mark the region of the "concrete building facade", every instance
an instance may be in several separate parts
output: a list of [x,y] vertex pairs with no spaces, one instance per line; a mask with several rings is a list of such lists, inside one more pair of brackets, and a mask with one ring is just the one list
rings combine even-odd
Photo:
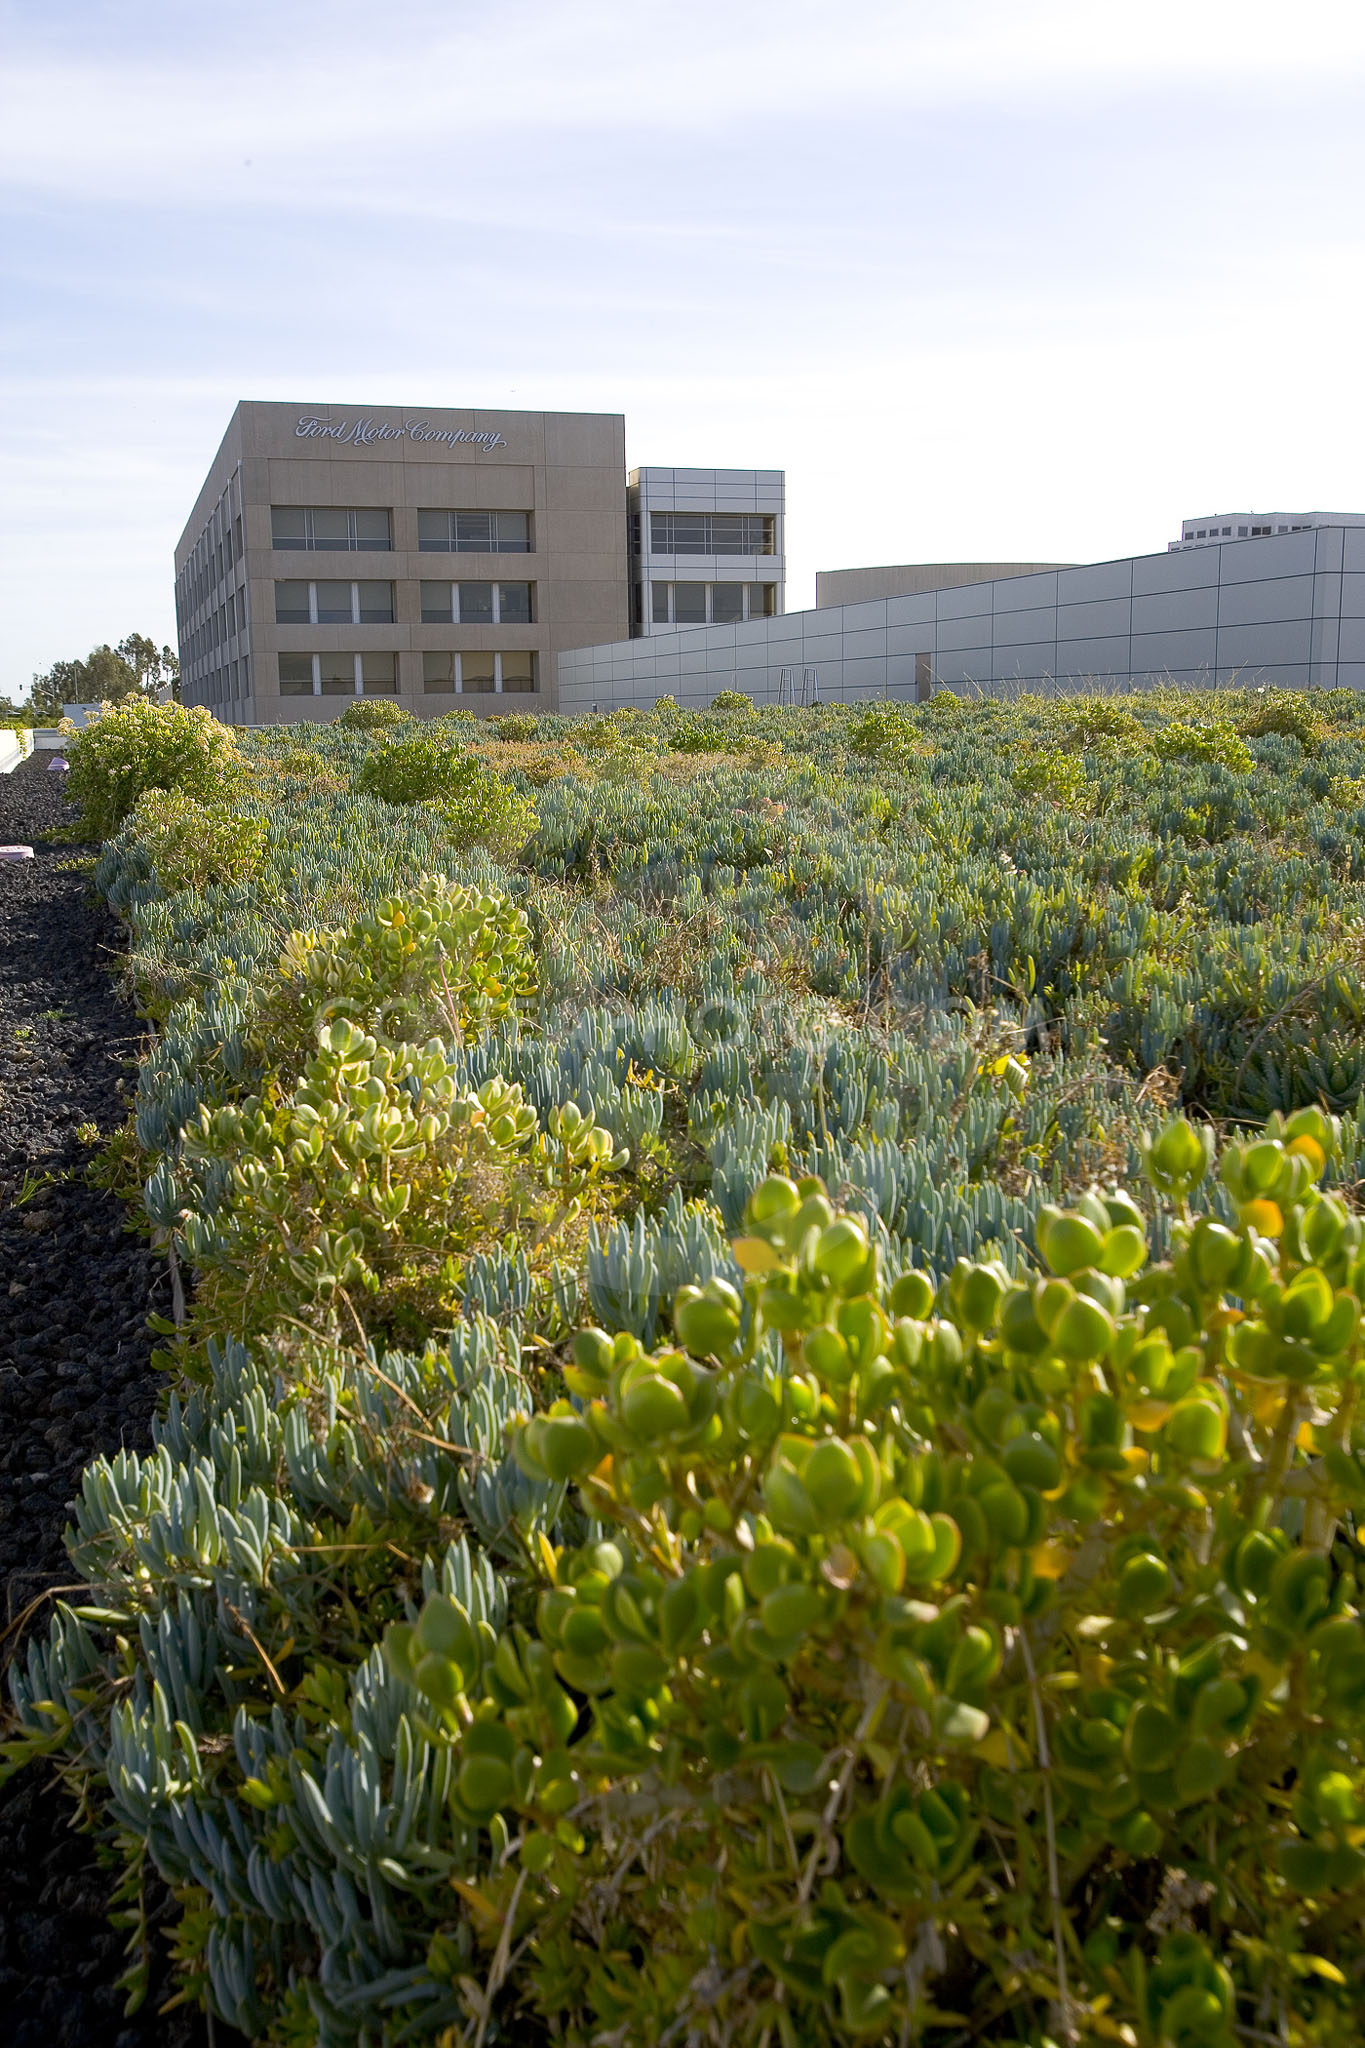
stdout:
[[627,513],[631,571],[631,637],[647,637],[685,627],[732,624],[781,615],[785,605],[785,478],[783,472],[648,467],[632,470],[627,481]]
[[1286,687],[1365,687],[1365,526],[1331,527],[989,580],[921,593],[793,613],[776,618],[568,650],[559,657],[559,704],[566,713],[648,705],[664,694],[697,708],[723,688],[741,688],[759,702],[878,697],[914,700],[936,687],[1002,693],[1072,686],[1092,679],[1108,687],[1143,687],[1166,679],[1194,684],[1263,682]]
[[553,707],[557,655],[566,647],[628,637],[624,419],[620,415],[246,403],[238,404],[175,552],[175,573],[184,702],[207,705],[227,721],[262,724],[333,717],[356,695],[384,695],[416,713]]

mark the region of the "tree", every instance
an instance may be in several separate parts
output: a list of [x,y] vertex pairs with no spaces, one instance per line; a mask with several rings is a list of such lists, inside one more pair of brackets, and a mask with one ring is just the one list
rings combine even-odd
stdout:
[[35,719],[54,722],[60,718],[65,703],[117,702],[134,695],[154,700],[167,684],[178,698],[179,659],[169,646],[158,647],[149,637],[132,632],[112,648],[107,642],[95,647],[85,660],[59,660],[47,672],[33,676],[30,702]]

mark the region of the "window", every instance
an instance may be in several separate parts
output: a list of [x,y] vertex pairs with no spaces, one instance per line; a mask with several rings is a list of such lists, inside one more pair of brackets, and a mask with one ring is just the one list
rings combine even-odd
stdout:
[[1248,537],[1249,530],[1247,525],[1239,525],[1237,530],[1239,538],[1243,538]]
[[915,684],[916,700],[921,702],[928,701],[932,688],[932,652],[925,651],[915,654]]
[[[280,624],[336,623],[391,624],[394,619],[393,583],[369,579],[358,583],[331,580],[312,582],[290,579],[275,582],[276,622]],[[238,631],[245,627],[244,593],[238,593]],[[229,608],[229,630],[233,614]]]
[[279,655],[279,687],[281,696],[313,695],[313,656],[305,654],[283,654]]
[[390,512],[385,508],[288,507],[271,506],[272,544],[276,550],[351,551],[368,550],[391,551]]
[[530,515],[526,512],[425,509],[418,512],[419,548],[423,551],[485,553],[501,552],[526,553],[533,551],[530,530]]
[[1222,537],[1229,537],[1232,530],[1230,526],[1224,526],[1222,529]]
[[352,586],[350,582],[318,581],[316,585],[317,622],[321,624],[353,623],[352,596]]
[[398,689],[396,655],[390,653],[364,653],[359,658],[360,663],[362,692],[366,695],[395,695]]
[[651,514],[651,553],[671,555],[748,555],[771,554],[775,553],[775,519],[772,515],[750,514],[661,512]]
[[317,657],[320,682],[320,693],[325,696],[356,695],[356,658],[351,652],[323,654]]
[[529,651],[508,651],[499,656],[501,687],[503,693],[531,693],[535,691],[535,655]]
[[1252,525],[1250,531],[1251,537],[1269,536],[1272,530],[1270,525],[1266,524],[1264,525]]
[[652,582],[651,587],[651,618],[654,625],[687,625],[732,623],[776,615],[777,586],[773,584],[717,584]]
[[533,623],[533,586],[528,583],[496,583],[480,580],[452,585],[446,582],[422,581],[420,588],[421,617],[424,623],[457,623],[469,625],[512,625]]
[[494,624],[494,585],[490,582],[461,582],[458,586],[458,613],[460,623],[473,625]]
[[1206,529],[1199,529],[1196,537],[1201,539],[1206,537]]
[[528,583],[503,583],[497,585],[498,622],[503,625],[533,623],[532,597],[532,586]]
[[425,694],[494,694],[502,692],[516,694],[534,693],[536,689],[536,655],[530,651],[512,651],[498,654],[480,651],[432,651],[423,654],[423,686]]

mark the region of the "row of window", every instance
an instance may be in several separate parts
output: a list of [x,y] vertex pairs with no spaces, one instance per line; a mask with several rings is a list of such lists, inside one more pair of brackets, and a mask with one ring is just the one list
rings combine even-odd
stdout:
[[[271,506],[272,546],[276,551],[393,551],[392,516],[389,508]],[[524,511],[490,511],[423,509],[418,511],[418,544],[421,552],[532,553],[531,515]]]
[[246,600],[244,588],[227,593],[225,600],[212,611],[201,625],[183,636],[182,653],[188,667],[206,661],[213,650],[225,644],[234,634],[244,632],[246,624]]
[[[744,583],[656,582],[650,584],[651,622],[656,625],[694,625],[738,623],[748,619],[776,616],[776,585],[768,583]],[[636,618],[641,616],[642,594],[638,584],[635,589]]]
[[[279,688],[281,696],[331,696],[394,695],[398,691],[397,656],[391,652],[363,653],[279,654]],[[527,694],[536,691],[536,657],[533,651],[484,652],[470,651],[438,651],[423,654],[423,686],[425,694]]]
[[[1182,536],[1184,540],[1230,538],[1233,532],[1232,525],[1223,525],[1220,530],[1217,526],[1185,529]],[[1264,524],[1238,525],[1236,531],[1237,538],[1270,536],[1276,529],[1271,523]],[[1312,530],[1310,521],[1297,524],[1280,524],[1277,530],[1280,534]]]
[[[363,579],[354,582],[334,581],[277,580],[275,584],[275,620],[281,625],[337,624],[393,624],[395,619],[395,588],[392,582]],[[458,583],[423,581],[419,584],[422,623],[481,625],[522,625],[534,623],[534,586],[525,582],[466,581]]]
[[236,486],[231,480],[176,580],[176,596],[182,634],[186,629],[190,615],[208,600],[214,588],[227,577],[244,552],[242,519],[239,506],[235,505]]
[[775,553],[776,520],[774,515],[739,513],[651,512],[650,519],[650,546],[652,555],[771,555]]

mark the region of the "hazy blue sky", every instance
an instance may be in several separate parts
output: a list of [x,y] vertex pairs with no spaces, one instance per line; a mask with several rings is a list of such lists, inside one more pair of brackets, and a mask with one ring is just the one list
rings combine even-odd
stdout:
[[630,461],[786,468],[792,608],[812,600],[815,568],[924,558],[1089,558],[1163,547],[1183,514],[1244,506],[1365,510],[1361,359],[1365,320],[1365,5],[1347,0],[1288,7],[1254,0],[897,0],[670,0],[330,1],[12,0],[0,7],[0,149],[4,252],[0,694],[27,686],[31,671],[134,629],[173,640],[171,551],[236,398],[623,410]]

